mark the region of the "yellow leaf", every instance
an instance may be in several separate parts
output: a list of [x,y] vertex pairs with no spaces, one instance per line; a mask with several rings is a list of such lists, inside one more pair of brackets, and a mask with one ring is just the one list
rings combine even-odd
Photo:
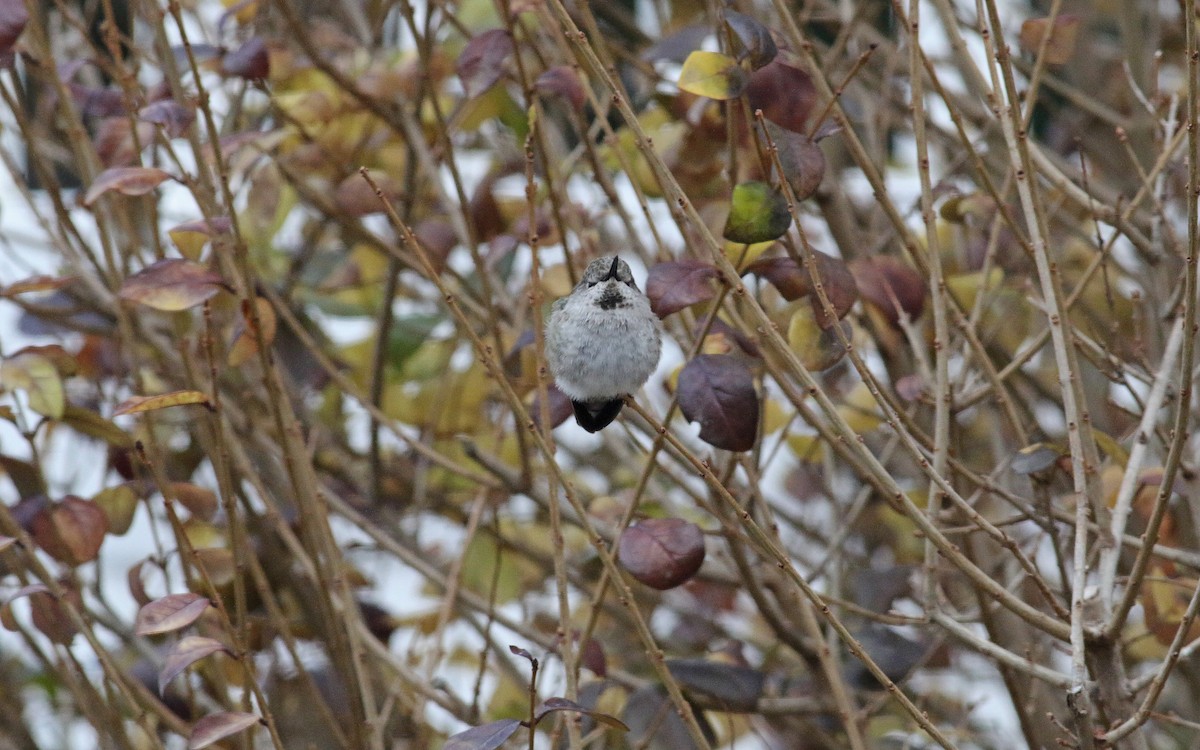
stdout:
[[179,390],[153,396],[134,396],[119,404],[114,411],[113,415],[118,416],[184,405],[202,404],[211,410],[212,406],[207,396],[203,392],[192,390]]
[[681,69],[678,85],[681,90],[697,95],[719,100],[726,100],[735,98],[741,94],[745,87],[747,79],[747,73],[734,58],[720,53],[701,50],[690,52]]
[[12,357],[0,364],[0,383],[3,387],[22,390],[26,393],[32,410],[52,419],[61,419],[65,409],[65,397],[62,381],[58,370],[49,358],[33,352],[26,352]]
[[872,430],[881,425],[883,421],[878,404],[865,383],[860,382],[847,395],[838,409],[839,413],[854,432],[861,434]]

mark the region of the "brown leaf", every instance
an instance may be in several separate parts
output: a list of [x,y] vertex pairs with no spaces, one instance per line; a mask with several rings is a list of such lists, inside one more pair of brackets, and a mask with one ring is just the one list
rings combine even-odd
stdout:
[[535,88],[538,93],[549,96],[557,96],[569,103],[571,107],[578,111],[582,111],[586,102],[586,91],[575,69],[565,65],[561,65],[550,68],[541,74],[535,82]]
[[805,133],[808,119],[816,101],[816,89],[808,73],[798,68],[776,59],[751,75],[745,91],[752,112],[756,110],[762,110],[764,117],[784,129],[799,133]]
[[213,297],[221,290],[223,282],[219,274],[198,263],[183,259],[168,258],[153,263],[124,281],[119,292],[119,298],[136,302],[158,310],[167,311],[181,311],[195,306]]
[[59,561],[69,565],[79,565],[96,558],[108,529],[108,518],[103,509],[92,502],[69,494],[59,502],[45,507],[33,517],[30,533],[40,548]]
[[636,580],[655,589],[664,590],[681,585],[693,577],[700,568],[705,558],[705,544],[702,532],[695,524],[679,518],[659,518],[644,520],[628,528],[621,534],[618,544],[618,562]]
[[183,405],[201,404],[211,409],[211,403],[206,395],[202,392],[189,390],[180,390],[154,396],[136,396],[128,399],[117,406],[113,413],[113,417],[122,415],[142,412]]
[[[341,181],[334,191],[334,202],[339,211],[349,216],[361,217],[385,211],[384,204],[373,188],[358,172],[354,172]],[[370,177],[374,181],[389,203],[395,204],[404,192],[400,182],[389,174],[380,170],[369,170]]]
[[70,604],[77,610],[82,609],[82,599],[78,590],[72,587],[63,585],[63,598],[65,602],[58,599],[48,591],[30,593],[31,618],[35,627],[52,641],[64,645],[70,645],[78,630],[68,611],[66,604]]
[[850,269],[855,279],[858,290],[864,300],[876,306],[893,326],[898,325],[901,311],[913,320],[921,316],[928,291],[923,278],[909,265],[894,256],[875,256],[857,259],[850,264]]
[[649,269],[646,284],[646,294],[650,301],[651,309],[660,319],[689,306],[711,299],[717,294],[712,280],[721,278],[716,266],[701,261],[686,259],[678,261],[671,261],[657,264]]
[[[250,317],[248,303],[243,299],[241,317],[227,356],[227,363],[232,367],[240,367],[258,352],[258,338],[255,334],[254,320]],[[255,304],[262,342],[268,346],[274,341],[277,329],[277,320],[274,308],[266,298],[256,296]]]
[[270,64],[269,55],[266,45],[260,37],[252,37],[236,49],[228,52],[223,55],[220,62],[221,72],[227,76],[233,76],[253,81],[266,79],[270,71]]
[[150,167],[115,167],[101,172],[95,179],[85,195],[83,203],[90,206],[102,195],[110,191],[115,191],[124,195],[135,196],[147,194],[163,182],[173,177],[161,169]]
[[67,286],[75,281],[75,277],[59,277],[40,275],[22,280],[0,288],[0,297],[9,298],[19,294],[32,292],[53,291]]
[[27,9],[24,0],[0,0],[0,57],[9,55],[29,20]]
[[826,163],[824,153],[816,143],[805,135],[787,130],[768,120],[764,124],[768,134],[777,151],[780,164],[784,173],[784,177],[790,185],[797,200],[804,200],[815,193],[825,175]]
[[680,373],[678,380],[678,402],[685,419],[700,422],[700,438],[714,447],[732,451],[750,450],[756,439],[759,415],[759,402],[752,375],[745,364],[730,355],[701,354],[687,363]]
[[139,610],[135,623],[135,633],[142,636],[166,633],[181,629],[195,622],[211,604],[210,600],[195,593],[185,593],[168,595],[148,603]]
[[248,713],[236,712],[220,712],[203,717],[198,720],[193,727],[188,746],[188,750],[200,750],[213,744],[220,740],[243,731],[261,721],[257,715]]
[[194,484],[182,482],[172,482],[169,487],[176,500],[187,508],[192,515],[207,521],[213,518],[218,508],[218,499],[215,493],[211,490]]
[[503,64],[514,49],[512,37],[506,29],[490,29],[477,35],[470,40],[456,61],[455,67],[468,98],[478,96],[498,81],[503,72]]
[[1021,26],[1019,42],[1023,50],[1032,54],[1036,54],[1047,34],[1049,34],[1044,57],[1045,63],[1051,65],[1061,65],[1069,62],[1075,50],[1081,16],[1076,14],[1059,14],[1054,20],[1053,26],[1049,17],[1027,19]]
[[170,648],[165,657],[164,664],[158,676],[158,692],[162,694],[166,685],[183,671],[197,661],[207,656],[220,651],[231,653],[225,645],[214,639],[201,636],[190,635],[181,639]]

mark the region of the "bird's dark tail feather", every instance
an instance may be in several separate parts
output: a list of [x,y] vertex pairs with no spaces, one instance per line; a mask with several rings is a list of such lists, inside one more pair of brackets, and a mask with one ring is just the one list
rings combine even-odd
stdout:
[[572,401],[576,421],[582,428],[591,433],[595,433],[611,423],[620,412],[624,404],[624,398],[617,398],[612,400],[600,402],[590,401]]

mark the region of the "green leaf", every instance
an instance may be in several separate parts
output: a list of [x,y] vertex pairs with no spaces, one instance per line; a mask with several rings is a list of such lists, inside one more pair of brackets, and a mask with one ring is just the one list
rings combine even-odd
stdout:
[[690,93],[718,100],[727,100],[737,98],[745,88],[747,77],[745,69],[733,58],[720,53],[698,50],[691,52],[683,64],[678,83],[679,88]]
[[37,413],[52,419],[61,419],[65,408],[65,398],[63,385],[59,372],[50,359],[37,353],[27,352],[12,357],[0,365],[0,381],[8,388],[24,390],[29,400],[29,407]]
[[791,225],[791,219],[786,198],[777,190],[763,182],[751,181],[734,186],[730,211],[724,231],[724,238],[737,243],[752,244],[776,239],[784,234]]

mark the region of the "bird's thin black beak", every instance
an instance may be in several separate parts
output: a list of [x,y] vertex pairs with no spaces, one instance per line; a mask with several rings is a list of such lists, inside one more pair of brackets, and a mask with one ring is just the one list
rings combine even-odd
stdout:
[[614,256],[613,262],[607,274],[604,278],[604,280],[617,280],[618,278],[617,272],[619,261],[619,256]]

